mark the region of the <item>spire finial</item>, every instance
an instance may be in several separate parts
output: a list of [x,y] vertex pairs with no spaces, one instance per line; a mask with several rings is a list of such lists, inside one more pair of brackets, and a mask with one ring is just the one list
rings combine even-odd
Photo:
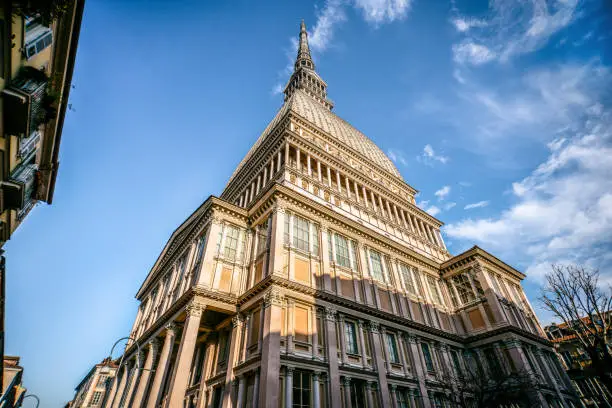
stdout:
[[314,70],[315,68],[314,64],[311,57],[308,41],[308,35],[305,23],[303,19],[301,21],[299,39],[298,52],[295,65],[296,71],[300,66]]

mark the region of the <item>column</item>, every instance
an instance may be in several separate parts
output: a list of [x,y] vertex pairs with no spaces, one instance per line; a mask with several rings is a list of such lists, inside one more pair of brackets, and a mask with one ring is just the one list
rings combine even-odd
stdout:
[[[290,151],[290,147],[288,143],[286,143],[285,146],[285,163],[287,167],[289,165]],[[279,153],[280,155],[280,150]]]
[[367,385],[366,394],[367,404],[368,408],[373,408],[375,407],[374,403],[374,399],[372,394],[376,387],[376,383],[372,381],[367,381]]
[[353,183],[355,194],[356,199],[357,203],[360,203],[360,198],[358,185],[356,181],[354,179]]
[[245,377],[243,374],[239,379],[237,397],[235,407],[238,408],[242,408],[244,404],[245,383]]
[[409,335],[408,338],[410,349],[413,356],[415,374],[417,375],[419,383],[419,394],[422,395],[422,405],[426,408],[430,407],[431,404],[427,396],[427,388],[425,382],[426,378],[424,366],[425,364],[423,358],[421,358],[421,351],[418,349],[420,348],[416,337],[412,335]]
[[364,205],[367,209],[368,207],[368,201],[365,186],[362,186],[362,190],[364,202]]
[[358,321],[360,347],[362,358],[362,365],[365,369],[367,366],[368,368],[366,351],[365,344],[364,329],[365,331],[364,322],[361,320]]
[[285,213],[285,209],[277,202],[272,221],[271,235],[270,240],[270,247],[269,251],[271,259],[268,262],[268,270],[265,276],[267,276],[275,273],[282,274],[283,268],[283,250],[284,228],[284,219],[287,215]]
[[272,158],[270,161],[270,165],[269,176],[267,181],[268,181],[272,180],[274,173],[274,167],[275,161],[273,157]]
[[287,342],[286,346],[288,355],[294,353],[294,342],[293,344],[294,336],[294,307],[295,303],[293,299],[288,299],[286,302],[286,313],[288,322],[287,333],[287,337],[286,335]]
[[330,385],[329,390],[331,406],[333,408],[341,407],[339,374],[337,353],[336,332],[336,319],[337,313],[335,309],[331,308],[325,308],[326,316],[326,334],[328,354],[329,370],[329,381]]
[[399,352],[401,361],[403,367],[403,371],[405,376],[409,376],[409,371],[408,364],[409,358],[406,354],[405,352],[406,348],[405,346],[406,342],[406,337],[404,333],[400,332],[397,337],[398,345]]
[[349,408],[352,406],[351,403],[350,390],[351,378],[347,376],[343,377],[344,398],[345,402],[344,406],[345,408]]
[[392,407],[394,408],[398,408],[397,401],[397,391],[398,393],[397,387],[394,383],[390,385],[391,391]]
[[346,347],[345,340],[346,342],[345,336],[344,329],[345,331],[345,326],[344,315],[340,314],[339,315],[339,329],[338,327],[339,333],[340,342],[341,354],[341,363],[342,365],[346,363],[347,361]]
[[259,371],[258,369],[255,373],[253,391],[252,401],[252,405],[251,408],[257,408],[259,403],[259,378],[260,376]]
[[122,406],[132,407],[131,401],[134,394],[136,390],[136,385],[138,382],[141,372],[141,368],[145,358],[144,356],[144,352],[140,351],[137,355],[136,359],[135,364],[132,370],[132,374],[130,377],[130,382],[128,390]]
[[118,408],[121,402],[129,373],[128,369],[127,364],[123,366],[123,373],[120,380],[118,375],[115,379],[115,383],[119,381],[117,389],[112,402],[112,408]]
[[[277,154],[277,164],[276,169],[277,173],[280,169],[281,167],[281,150],[280,148]],[[287,155],[288,156],[288,145],[286,145],[286,149]],[[288,164],[288,160],[286,161]],[[288,159],[288,157],[286,158]]]
[[345,185],[347,192],[349,198],[353,197],[352,196],[350,188],[349,180],[348,177],[345,177]]
[[318,181],[321,182],[322,182],[322,176],[321,165],[321,161],[319,160],[317,160],[317,167]]
[[374,322],[370,322],[370,330],[372,333],[372,350],[375,360],[376,367],[378,374],[378,378],[381,397],[382,407],[391,407],[388,385],[386,375],[386,370],[383,351],[378,323]]
[[312,355],[313,359],[318,359],[318,338],[317,315],[317,308],[313,306],[311,314],[312,328],[311,332],[312,340]]
[[231,397],[231,389],[230,385],[234,380],[234,371],[233,369],[237,362],[239,355],[239,350],[240,346],[242,329],[244,320],[240,313],[232,317],[232,329],[229,348],[229,352],[227,358],[225,386],[224,389],[223,401],[222,406],[225,408],[230,408],[232,404]]
[[331,176],[331,171],[329,165],[326,166],[327,171],[327,175],[328,183],[330,188],[332,187]]
[[310,154],[306,154],[307,160],[307,167],[308,175],[311,176],[312,176],[311,158]]
[[320,387],[319,382],[320,372],[315,371],[312,375],[313,381],[313,408],[320,408]]
[[151,374],[152,367],[157,355],[159,344],[159,342],[155,339],[148,343],[148,351],[147,356],[142,369],[141,379],[136,392],[132,405],[133,408],[140,408],[143,402],[144,394],[148,386]]
[[146,408],[157,408],[161,397],[161,387],[168,373],[167,373],[170,363],[170,357],[172,354],[176,332],[176,326],[172,323],[166,326],[166,332],[158,364],[156,369],[154,379],[150,390]]
[[301,159],[300,150],[296,145],[296,166],[298,171],[301,171]]
[[263,318],[262,327],[263,331],[261,351],[261,361],[267,362],[261,366],[259,390],[259,408],[277,408],[280,395],[280,386],[279,382],[280,368],[280,341],[281,319],[281,312],[284,296],[280,290],[276,287],[272,286],[264,295],[263,306]]
[[338,170],[335,170],[336,176],[337,185],[338,191],[341,191],[341,187],[340,174]]
[[321,246],[322,272],[322,286],[325,291],[331,291],[332,286],[331,285],[330,267],[329,250],[329,241],[328,234],[332,234],[328,226],[324,224],[322,224],[320,229],[322,238],[321,241]]
[[201,317],[203,310],[202,305],[193,302],[186,307],[186,318],[183,329],[182,337],[177,356],[175,373],[169,390],[168,407],[178,407],[182,406],[188,384],[189,375],[199,329]]
[[285,408],[292,408],[293,396],[293,374],[294,368],[286,365],[285,370]]

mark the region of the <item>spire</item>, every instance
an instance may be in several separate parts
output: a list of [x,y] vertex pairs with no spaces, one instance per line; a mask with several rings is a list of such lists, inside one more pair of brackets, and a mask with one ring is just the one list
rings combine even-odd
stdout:
[[308,41],[308,36],[305,23],[302,18],[299,37],[299,42],[297,58],[294,66],[296,71],[301,66],[314,70],[315,68],[314,63],[311,57]]
[[286,101],[291,97],[296,89],[300,89],[304,91],[314,99],[330,110],[333,108],[333,103],[327,99],[327,84],[319,76],[315,70],[315,65],[312,59],[308,42],[308,34],[304,20],[301,20],[298,49],[295,65],[294,63],[294,71],[285,88],[284,92]]

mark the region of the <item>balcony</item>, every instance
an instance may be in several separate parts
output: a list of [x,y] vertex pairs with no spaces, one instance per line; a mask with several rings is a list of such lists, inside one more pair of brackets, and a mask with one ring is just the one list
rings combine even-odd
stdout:
[[47,117],[47,97],[46,90],[48,79],[42,71],[29,67],[24,67],[16,79],[7,88],[2,91],[4,102],[5,132],[7,134],[23,137],[30,135],[37,130],[38,126],[44,123]]
[[35,152],[41,139],[41,133],[38,131],[34,131],[29,137],[20,139],[19,146],[17,154],[19,158],[23,160],[27,160],[32,153]]
[[20,166],[14,171],[9,180],[2,183],[3,203],[5,208],[19,210],[18,219],[22,218],[34,205],[33,194],[35,190],[36,175],[38,170],[36,164],[31,163]]

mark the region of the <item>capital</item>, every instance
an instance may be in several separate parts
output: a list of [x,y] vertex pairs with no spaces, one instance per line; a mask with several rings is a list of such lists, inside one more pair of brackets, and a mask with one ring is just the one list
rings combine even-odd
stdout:
[[369,324],[369,328],[372,333],[379,333],[380,329],[380,326],[378,322],[370,321]]
[[349,387],[351,383],[351,377],[345,376],[343,378],[343,383],[345,387]]
[[281,290],[275,287],[272,287],[264,294],[263,299],[263,305],[265,308],[269,307],[273,305],[278,306],[282,306],[284,298],[284,295]]
[[157,339],[156,338],[151,340],[147,343],[149,348],[149,352],[154,356],[156,355],[159,349],[160,341]]
[[408,334],[406,335],[409,342],[412,343],[416,344],[418,342],[418,338],[414,335],[410,334]]
[[235,328],[241,326],[244,321],[244,317],[240,314],[238,314],[232,317],[232,327]]
[[201,316],[203,311],[203,307],[200,303],[192,302],[186,306],[186,313],[188,318],[193,316],[194,317],[199,317]]
[[326,319],[329,321],[335,321],[337,317],[337,310],[334,308],[330,307],[326,307],[325,309]]
[[292,376],[295,369],[294,367],[290,366],[286,366],[285,368],[285,372],[287,376]]
[[165,326],[167,336],[175,336],[177,327],[175,323],[173,322],[169,323]]

